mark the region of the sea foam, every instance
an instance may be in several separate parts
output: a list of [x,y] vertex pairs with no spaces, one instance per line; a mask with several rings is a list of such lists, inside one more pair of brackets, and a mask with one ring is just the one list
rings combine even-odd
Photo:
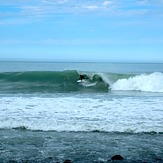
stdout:
[[98,98],[94,94],[94,98],[86,97],[72,97],[74,96],[66,97],[53,97],[49,98],[35,97],[0,97],[0,129],[7,129],[16,128],[34,130],[38,130],[47,131],[52,130],[60,132],[61,131],[82,131],[89,132],[93,131],[112,132],[163,132],[162,123],[163,125],[163,113],[162,108],[163,104],[163,100],[162,96],[153,98],[151,97],[142,98],[138,97],[130,97],[118,98],[98,96]]
[[155,72],[156,73],[148,74],[144,74],[138,75],[131,77],[117,80],[117,81],[112,84],[111,89],[114,90],[131,90],[152,92],[163,92],[163,73]]

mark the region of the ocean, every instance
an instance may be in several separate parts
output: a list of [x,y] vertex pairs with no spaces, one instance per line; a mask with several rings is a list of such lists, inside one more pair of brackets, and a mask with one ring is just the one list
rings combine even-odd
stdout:
[[[120,155],[125,159],[117,162],[163,162],[163,63],[106,63],[58,62],[0,62],[0,163],[17,162],[37,162],[41,163],[62,162],[70,160],[75,163],[89,163],[94,162],[98,163],[115,162],[110,159],[115,155]],[[86,79],[79,83],[78,82],[80,74],[84,75]]]

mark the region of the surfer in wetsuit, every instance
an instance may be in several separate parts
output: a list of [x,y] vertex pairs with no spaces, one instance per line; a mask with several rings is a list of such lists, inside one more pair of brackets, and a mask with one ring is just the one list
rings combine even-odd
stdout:
[[78,78],[82,81],[84,78],[85,80],[85,76],[80,74],[80,78]]

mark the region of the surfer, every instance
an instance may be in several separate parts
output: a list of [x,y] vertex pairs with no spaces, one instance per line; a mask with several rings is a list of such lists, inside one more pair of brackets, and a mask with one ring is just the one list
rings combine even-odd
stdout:
[[80,78],[78,78],[82,81],[84,78],[85,80],[85,76],[80,74]]

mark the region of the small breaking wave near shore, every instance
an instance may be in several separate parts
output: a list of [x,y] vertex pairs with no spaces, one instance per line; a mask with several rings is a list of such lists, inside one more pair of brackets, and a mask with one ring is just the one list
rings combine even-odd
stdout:
[[[22,72],[8,72],[0,73],[0,93],[32,93],[39,92],[43,93],[66,92],[100,92],[119,91],[132,91],[155,92],[163,92],[163,73],[159,72],[136,74],[119,74],[107,72],[101,73],[103,72],[79,72],[76,70],[67,70],[63,71],[32,71]],[[87,83],[77,83],[80,74],[85,75]]]
[[73,95],[66,97],[27,97],[4,97],[0,98],[1,109],[0,116],[0,129],[26,129],[30,130],[55,131],[60,132],[64,131],[83,132],[92,132],[96,131],[101,132],[123,132],[132,133],[149,132],[147,133],[154,132],[159,133],[163,132],[162,123],[163,123],[162,114],[162,107],[163,103],[162,97],[148,97],[148,99],[140,99],[139,97],[129,98],[127,97],[116,99],[112,97],[108,99],[105,94],[100,98],[96,96],[92,98],[88,97],[75,97]]

